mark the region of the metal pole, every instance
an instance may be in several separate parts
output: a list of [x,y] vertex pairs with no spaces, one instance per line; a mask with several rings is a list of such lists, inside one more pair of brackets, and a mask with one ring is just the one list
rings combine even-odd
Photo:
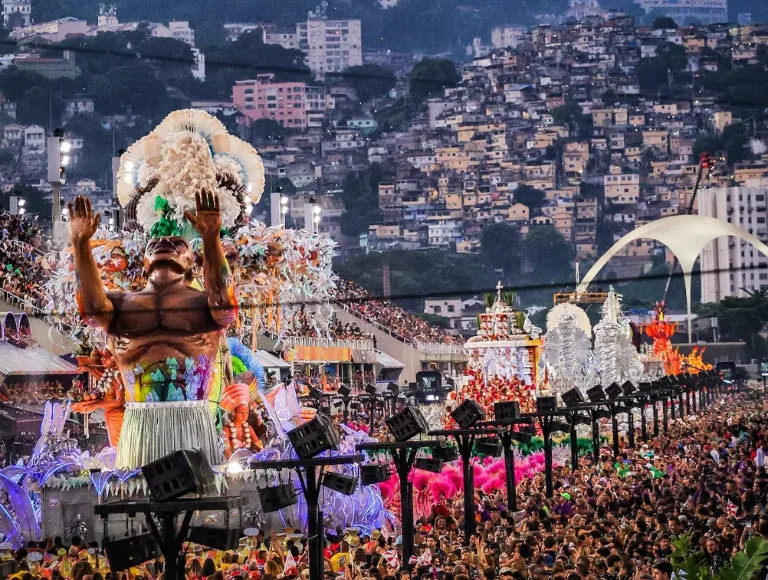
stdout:
[[456,435],[456,439],[462,456],[462,470],[464,489],[463,498],[464,508],[465,538],[465,542],[468,546],[471,537],[476,531],[475,520],[474,483],[474,472],[472,468],[471,458],[471,454],[474,441],[474,436],[470,435]]
[[[671,418],[673,422],[676,418],[676,406],[674,396],[670,399],[670,403]],[[666,409],[666,404],[665,407]]]
[[658,405],[658,401],[653,401],[653,429],[654,437],[659,437],[659,420]]
[[596,414],[596,410],[593,410],[591,414],[592,422],[592,433],[593,455],[595,466],[596,467],[599,462],[600,454],[599,455],[600,445],[599,420]]
[[635,433],[634,418],[632,408],[630,408],[627,414],[628,430],[628,442],[631,449],[635,449]]
[[645,400],[641,400],[641,437],[643,442],[647,442],[648,437],[646,415],[645,417],[646,404]]
[[[664,432],[668,434],[669,426],[668,410],[667,406],[668,400],[665,398],[662,405],[663,417],[663,424]],[[674,404],[670,398],[670,402],[672,402],[671,407],[674,408]]]
[[416,450],[401,449],[392,451],[392,455],[395,462],[400,484],[401,516],[403,548],[403,562],[407,563],[413,554],[414,538],[413,507],[413,499],[412,484],[409,479],[410,470],[415,456]]
[[513,512],[517,511],[517,502],[514,457],[514,449],[512,443],[511,433],[512,425],[500,431],[501,439],[504,446],[505,469],[508,504],[508,510]]
[[618,420],[615,405],[611,404],[612,433],[612,439],[613,437],[612,445],[614,457],[618,457],[619,453],[619,435]]
[[574,423],[575,417],[575,412],[574,415],[571,419],[570,439],[571,461],[571,468],[574,470],[578,469],[578,444],[576,426]]
[[59,249],[64,246],[65,236],[65,230],[61,213],[61,184],[55,182],[51,184],[52,186],[52,236],[55,247]]
[[553,496],[553,480],[552,449],[552,445],[550,425],[552,421],[552,417],[540,417],[544,441],[545,465],[545,475],[546,497],[551,499]]
[[312,465],[305,466],[305,498],[307,505],[307,524],[309,540],[309,561],[310,580],[323,580],[324,570],[323,539],[323,520],[322,512],[319,505],[319,490],[317,476],[316,466]]

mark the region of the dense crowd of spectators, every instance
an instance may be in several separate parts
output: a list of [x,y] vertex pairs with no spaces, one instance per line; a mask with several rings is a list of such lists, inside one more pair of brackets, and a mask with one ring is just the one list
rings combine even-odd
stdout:
[[320,322],[318,316],[315,312],[309,311],[302,305],[291,315],[290,319],[286,325],[285,332],[287,336],[321,338],[328,337],[336,339],[359,340],[370,340],[374,338],[371,334],[363,332],[357,324],[351,323],[343,323],[337,317],[333,317],[328,324],[326,332]]
[[422,319],[408,312],[390,301],[377,299],[366,290],[349,280],[339,280],[337,284],[338,288],[337,297],[338,302],[351,311],[385,331],[407,341],[417,343],[422,342],[459,343],[461,339],[450,334],[444,329],[429,324]]
[[[624,445],[618,458],[606,446],[596,464],[586,455],[577,467],[565,466],[554,471],[554,498],[545,498],[543,474],[518,484],[519,512],[509,511],[503,491],[486,494],[476,489],[474,497],[478,511],[477,534],[464,538],[462,503],[447,501],[434,503],[431,515],[416,522],[415,554],[410,562],[402,562],[402,539],[398,531],[328,529],[324,580],[672,580],[674,543],[685,534],[704,553],[705,578],[713,578],[754,535],[768,538],[768,475],[765,468],[765,454],[768,443],[768,405],[761,395],[729,395],[700,415],[673,422],[668,432],[632,450]],[[279,528],[243,539],[239,550],[218,552],[191,545],[186,553],[186,577],[190,580],[289,580],[308,576],[306,538]],[[112,574],[95,544],[86,545],[76,537],[66,546],[58,539],[5,555],[21,563],[20,580],[37,580],[41,577],[78,580],[164,580],[162,560],[156,560],[119,575]],[[32,550],[45,552],[44,571],[28,557]]]
[[42,236],[42,228],[38,226],[36,221],[23,219],[2,211],[0,215],[0,265],[2,269],[0,273],[0,288],[14,296],[22,299],[41,309],[44,305],[43,286],[47,278],[48,274],[40,260],[40,252],[44,249],[45,243]]

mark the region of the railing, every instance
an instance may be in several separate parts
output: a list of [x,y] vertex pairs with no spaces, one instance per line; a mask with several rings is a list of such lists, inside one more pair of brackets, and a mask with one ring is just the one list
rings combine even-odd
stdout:
[[455,359],[466,360],[466,353],[462,344],[454,344],[431,342],[420,342],[416,344],[420,354],[442,357],[448,357]]
[[386,327],[377,321],[370,318],[350,308],[342,302],[336,302],[335,304],[347,312],[374,326],[383,332],[407,344],[415,346],[415,342],[397,333]]
[[354,350],[358,350],[367,351],[374,350],[373,340],[357,339],[337,339],[306,337],[284,337],[282,340],[286,348],[293,348],[298,346],[326,348],[348,348]]
[[45,252],[28,243],[18,240],[14,239],[10,240],[11,244],[19,247],[23,250],[29,252],[35,253],[39,256],[44,256]]
[[4,289],[0,288],[0,296],[4,301],[22,308],[28,315],[43,319],[47,324],[71,331],[75,329],[72,325],[64,321],[58,317],[44,310],[26,299]]

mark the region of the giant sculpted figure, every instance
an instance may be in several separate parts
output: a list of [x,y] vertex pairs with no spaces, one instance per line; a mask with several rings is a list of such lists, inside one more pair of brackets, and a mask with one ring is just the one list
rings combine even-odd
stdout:
[[221,335],[236,316],[237,308],[233,282],[219,237],[222,222],[219,201],[214,194],[204,192],[196,195],[196,213],[185,212],[186,218],[202,238],[204,291],[193,287],[194,254],[184,237],[163,237],[149,239],[143,265],[149,281],[144,289],[136,292],[106,292],[102,284],[98,268],[91,252],[90,241],[99,224],[99,214],[94,215],[89,199],[78,197],[69,209],[71,218],[69,229],[75,264],[77,301],[80,313],[86,323],[104,330],[110,338],[109,350],[114,354],[121,376],[126,404],[125,418],[118,446],[116,464],[118,468],[135,469],[176,449],[191,448],[201,449],[212,463],[220,460],[219,444],[213,417],[207,401],[208,390],[214,371],[219,372],[217,360]]

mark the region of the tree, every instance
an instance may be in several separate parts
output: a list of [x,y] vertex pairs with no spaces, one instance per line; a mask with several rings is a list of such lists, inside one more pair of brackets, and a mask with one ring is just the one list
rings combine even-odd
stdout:
[[389,70],[376,64],[366,64],[347,68],[344,72],[344,81],[354,89],[360,102],[367,102],[374,98],[384,96],[396,85],[396,76]]
[[750,154],[749,145],[749,139],[747,133],[747,128],[744,123],[738,122],[734,122],[724,128],[721,138],[728,162],[731,166],[748,158]]
[[542,191],[530,186],[521,183],[514,191],[514,199],[515,203],[521,203],[526,206],[534,213],[543,206],[546,199],[546,194]]
[[378,204],[378,185],[383,176],[380,164],[374,163],[362,172],[350,172],[344,180],[342,190],[342,199],[345,209],[341,222],[342,234],[350,236],[356,236],[367,232],[369,225],[377,222],[380,218],[381,214]]
[[191,47],[187,43],[171,38],[148,37],[137,48],[138,54],[156,70],[168,84],[174,84],[179,81],[191,79],[191,67],[194,63],[194,58]]
[[661,16],[656,18],[653,22],[652,26],[653,30],[674,30],[678,28],[677,24],[673,18],[664,16]]
[[618,97],[616,93],[613,89],[608,89],[601,94],[601,99],[604,105],[608,107],[612,107],[618,100]]
[[667,85],[671,76],[685,69],[687,65],[687,59],[684,47],[670,42],[665,42],[658,47],[654,58],[647,58],[641,59],[637,66],[637,73],[641,89],[645,91],[655,91]]
[[558,288],[573,283],[574,275],[572,261],[572,247],[558,231],[552,225],[542,225],[540,226],[532,226],[522,243],[522,253],[531,272],[531,280],[536,283],[552,284]]
[[251,124],[251,140],[256,144],[270,142],[270,141],[281,142],[285,139],[286,132],[285,128],[277,121],[270,119],[258,119]]
[[422,101],[436,95],[442,95],[444,89],[457,86],[461,78],[453,61],[445,59],[432,59],[425,57],[413,67],[410,77],[410,93],[412,98],[417,101]]
[[507,280],[518,273],[520,268],[520,237],[518,229],[512,225],[501,223],[495,223],[484,226],[481,236],[481,252],[484,258],[494,267],[502,269]]
[[706,133],[698,137],[694,143],[693,150],[693,158],[696,163],[700,157],[701,153],[706,152],[713,156],[722,150],[722,141],[720,137],[714,133]]
[[212,98],[231,98],[231,88],[237,81],[246,78],[255,78],[255,75],[268,73],[274,75],[276,81],[290,81],[309,82],[312,77],[309,69],[306,65],[304,52],[294,49],[286,49],[279,45],[263,43],[262,30],[258,29],[240,35],[236,41],[210,47],[206,53],[206,80],[202,88]]

